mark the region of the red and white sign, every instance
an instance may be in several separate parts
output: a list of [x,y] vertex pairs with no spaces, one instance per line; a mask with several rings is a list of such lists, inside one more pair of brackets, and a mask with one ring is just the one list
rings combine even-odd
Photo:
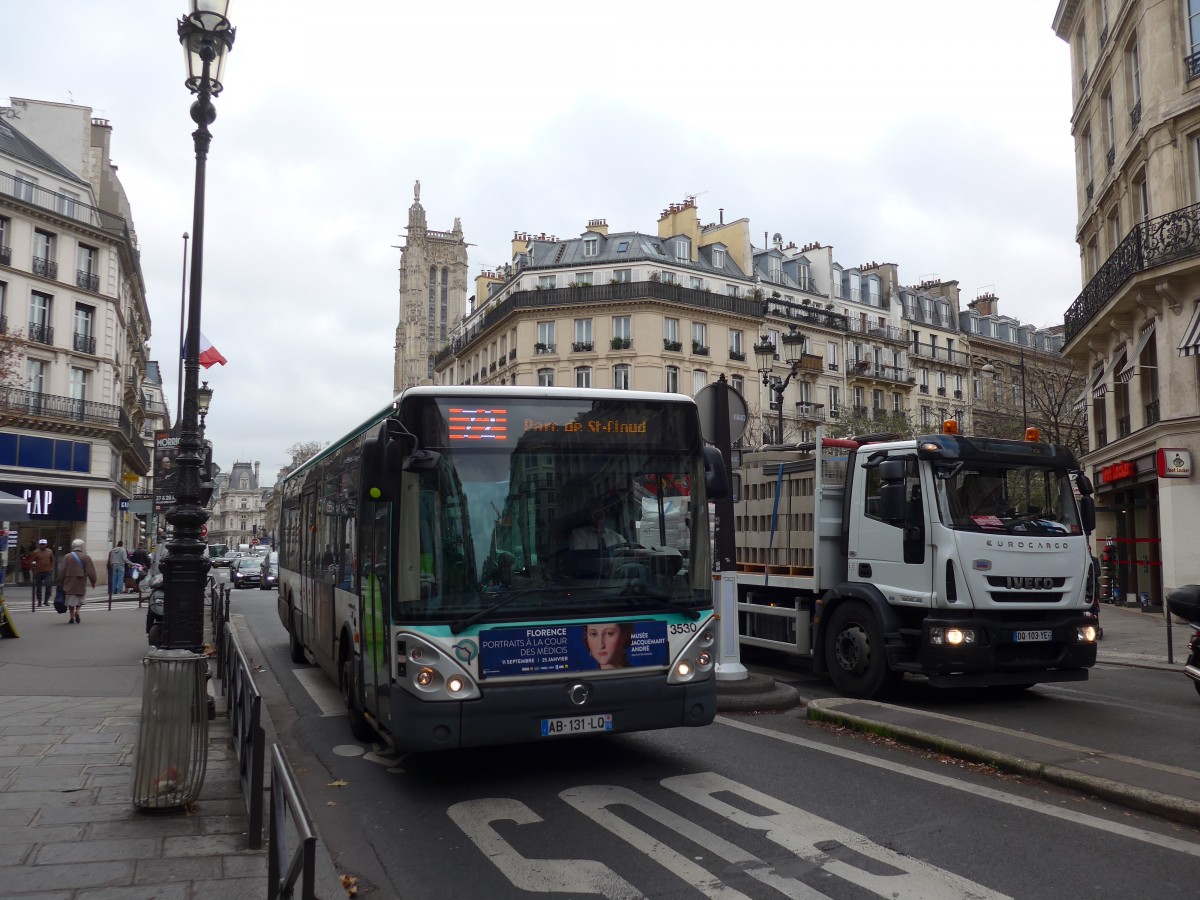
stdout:
[[256,546],[260,544],[259,539],[255,538],[253,538],[250,542],[252,546]]
[[208,530],[206,524],[201,524],[200,531],[200,536],[203,538],[207,537]]
[[1189,450],[1181,448],[1159,448],[1156,453],[1156,463],[1157,473],[1160,478],[1189,478],[1192,473],[1192,464]]

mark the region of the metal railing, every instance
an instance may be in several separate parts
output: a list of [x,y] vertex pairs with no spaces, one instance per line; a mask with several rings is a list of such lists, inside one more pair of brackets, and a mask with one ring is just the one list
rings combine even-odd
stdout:
[[33,274],[52,279],[57,279],[58,266],[57,262],[46,258],[38,257],[33,257],[32,260],[31,270]]
[[0,409],[50,419],[85,423],[118,428],[127,440],[130,448],[143,467],[141,475],[149,471],[150,453],[140,434],[136,432],[125,410],[114,405],[88,401],[83,401],[68,397],[8,387],[0,385]]
[[228,693],[227,707],[232,731],[234,754],[238,761],[238,771],[249,820],[247,844],[250,849],[260,849],[263,845],[263,771],[266,737],[261,721],[261,695],[254,682],[248,661],[232,629],[223,628],[220,656],[220,669],[223,689]]
[[1200,204],[1194,204],[1164,215],[1148,219],[1134,226],[1096,273],[1064,315],[1065,337],[1069,342],[1100,312],[1130,278],[1136,274],[1176,261],[1200,256]]
[[1157,399],[1145,405],[1145,421],[1147,427],[1155,424],[1160,421],[1160,401]]
[[124,218],[83,203],[72,197],[39,187],[23,179],[19,180],[9,173],[0,172],[0,192],[32,205],[55,212],[57,214],[100,229],[119,233],[128,237],[127,223]]
[[99,288],[99,276],[84,270],[77,270],[76,283],[77,287],[94,292],[97,292]]
[[53,346],[54,342],[54,330],[53,326],[31,322],[28,326],[28,339],[32,342]]
[[[268,871],[268,900],[289,900],[296,896],[295,887],[299,887],[299,900],[316,900],[315,889],[316,838],[313,826],[313,819],[293,778],[291,767],[282,748],[275,743],[272,747],[271,760]],[[293,824],[299,839],[295,851],[288,854],[288,821]]]
[[73,334],[73,346],[75,351],[80,352],[87,353],[91,355],[95,355],[96,339],[94,336],[77,333]]

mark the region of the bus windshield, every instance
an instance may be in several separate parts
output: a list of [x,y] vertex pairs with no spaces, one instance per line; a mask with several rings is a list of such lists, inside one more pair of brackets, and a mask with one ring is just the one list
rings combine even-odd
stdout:
[[1081,534],[1082,530],[1069,474],[1065,470],[1022,465],[992,466],[958,462],[951,464],[939,464],[934,467],[938,509],[942,523],[957,530],[1036,535]]
[[700,441],[695,410],[690,404],[651,400],[597,401],[561,398],[517,401],[499,409],[480,409],[459,401],[425,397],[401,410],[401,417],[422,449],[437,452],[437,462],[403,472],[398,510],[398,590],[392,592],[394,621],[461,621],[482,615],[491,620],[554,616],[565,617],[664,609],[693,610],[711,605],[711,569]]

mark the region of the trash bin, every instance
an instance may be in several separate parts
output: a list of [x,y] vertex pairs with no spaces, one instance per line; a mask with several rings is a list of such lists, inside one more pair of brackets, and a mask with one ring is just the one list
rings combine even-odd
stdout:
[[143,699],[131,789],[133,806],[143,809],[164,809],[188,806],[198,798],[205,776],[207,757],[208,720],[205,683],[206,657],[187,650],[151,649],[143,661],[144,669]]

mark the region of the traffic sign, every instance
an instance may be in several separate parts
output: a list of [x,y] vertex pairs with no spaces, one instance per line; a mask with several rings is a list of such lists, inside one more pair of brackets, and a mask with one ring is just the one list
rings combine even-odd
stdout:
[[260,544],[259,539],[255,538],[253,538],[250,542],[252,546],[256,546]]
[[206,524],[201,524],[200,531],[200,536],[203,538],[207,537],[208,530]]

